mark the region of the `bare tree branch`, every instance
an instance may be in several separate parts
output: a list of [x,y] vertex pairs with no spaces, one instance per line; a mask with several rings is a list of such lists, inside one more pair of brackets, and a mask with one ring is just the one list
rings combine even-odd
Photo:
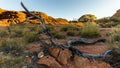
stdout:
[[114,49],[112,49],[108,50],[101,54],[91,54],[83,52],[72,46],[74,45],[71,45],[75,43],[84,44],[93,44],[99,42],[105,42],[105,39],[89,40],[88,40],[84,38],[73,39],[68,41],[67,44],[68,45],[63,45],[59,43],[54,41],[54,37],[53,36],[46,27],[45,21],[40,14],[40,16],[38,16],[32,13],[26,8],[22,2],[21,3],[22,7],[24,8],[26,12],[27,12],[33,16],[37,18],[41,21],[43,30],[46,32],[46,36],[47,35],[51,38],[49,39],[51,43],[50,45],[59,47],[63,49],[67,48],[68,49],[74,53],[80,56],[82,56],[88,58],[102,58],[106,57],[112,53],[113,50],[114,52]]
[[26,19],[21,22],[22,23],[23,23],[31,19],[32,18],[34,17],[32,15],[31,17],[27,17]]

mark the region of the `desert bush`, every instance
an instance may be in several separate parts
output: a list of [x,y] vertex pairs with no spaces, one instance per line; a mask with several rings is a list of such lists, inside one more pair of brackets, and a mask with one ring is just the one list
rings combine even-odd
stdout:
[[95,37],[99,37],[100,35],[99,26],[96,24],[87,24],[85,25],[81,28],[80,33],[81,37],[91,38]]
[[0,37],[6,37],[8,34],[6,30],[0,30]]
[[10,32],[11,30],[10,37],[14,37],[12,38],[17,37],[23,37],[25,33],[26,35],[27,31],[28,33],[31,32],[36,32],[34,33],[39,34],[43,32],[42,28],[40,26],[36,25],[27,25],[23,26],[15,25],[14,26],[10,26],[9,28]]
[[60,31],[66,31],[70,28],[69,27],[65,26],[61,28]]
[[24,61],[22,57],[15,57],[13,60],[13,64],[18,64],[23,62]]
[[30,29],[28,28],[24,28],[23,30],[23,34],[27,32],[30,32]]
[[24,27],[27,28],[31,31],[36,31],[39,27],[39,25],[33,24],[28,24]]
[[[119,33],[120,29],[120,25],[117,26],[112,28],[111,36],[113,41],[118,41],[119,42],[120,41],[119,38],[120,31]],[[117,39],[117,37],[118,37],[118,38]]]
[[97,22],[102,23],[110,22],[110,17],[103,17],[105,18],[98,19]]
[[26,42],[30,43],[36,41],[40,40],[39,39],[39,34],[35,32],[26,32],[23,37]]
[[110,20],[114,22],[120,22],[120,17],[111,17]]
[[54,31],[55,29],[52,25],[48,25],[46,26],[49,31]]
[[17,68],[21,66],[21,65],[25,65],[25,63],[23,57],[14,57],[9,55],[1,54],[0,55],[1,55],[0,58],[0,68]]
[[69,22],[70,25],[74,25],[80,27],[82,27],[84,25],[83,22],[79,22],[75,23],[73,22]]
[[64,26],[59,30],[64,32],[72,30],[77,31],[80,29],[75,26],[71,25],[66,25]]
[[15,31],[15,36],[18,37],[22,37],[23,36],[22,32],[23,34],[22,30],[23,31],[22,29],[18,29],[16,30]]
[[96,23],[99,24],[101,27],[106,28],[110,28],[115,26],[119,24],[119,22],[115,22],[112,21],[108,22],[103,23],[102,21],[102,23],[98,22]]
[[66,35],[62,33],[55,30],[51,31],[50,32],[54,38],[61,39],[67,38],[65,37]]
[[61,33],[56,33],[54,37],[58,39],[62,39],[66,38],[65,34]]
[[25,49],[25,45],[23,41],[22,43],[22,40],[17,41],[19,40],[17,39],[4,39],[6,40],[2,40],[0,45],[1,49],[4,53],[9,53],[15,56],[17,56],[21,55],[24,49]]
[[[11,68],[15,68],[16,66],[20,67],[20,63],[21,65],[24,61],[22,57],[16,57],[12,58],[11,56],[11,59],[7,60],[3,63],[0,65],[3,65],[5,67]],[[3,68],[4,67],[2,67],[2,68]]]
[[60,35],[57,33],[60,33],[56,30],[55,29],[52,25],[47,25],[47,28],[54,37],[56,38]]
[[70,36],[74,36],[75,35],[75,31],[71,30],[72,31],[67,31],[67,35]]
[[24,27],[23,26],[13,25],[14,26],[9,26],[8,29],[8,31],[12,32],[10,33],[10,37],[22,37],[23,35],[23,31]]
[[118,17],[106,17],[99,19],[95,22],[98,24],[102,27],[106,28],[111,27],[113,27],[119,24],[120,24],[119,21],[120,23],[120,18]]
[[25,26],[24,25],[23,34],[27,32],[35,32],[39,34],[41,34],[43,31],[41,26],[39,25],[35,25],[37,24],[31,25],[30,24]]
[[120,55],[120,25],[117,26],[112,28],[112,30],[109,36],[110,38],[110,43],[109,41],[110,47],[111,48],[112,47],[113,48],[117,48],[117,51]]
[[54,30],[55,31],[50,31],[50,32],[53,36],[57,36],[55,35],[59,33],[58,31]]

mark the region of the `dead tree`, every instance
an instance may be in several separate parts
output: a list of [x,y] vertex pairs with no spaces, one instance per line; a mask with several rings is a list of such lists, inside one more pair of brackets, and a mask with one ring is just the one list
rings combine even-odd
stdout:
[[[39,16],[35,15],[35,14],[30,12],[24,5],[21,1],[22,8],[23,7],[24,8],[26,12],[28,12],[31,16],[39,19],[41,23],[43,29],[45,33],[49,38],[50,42],[50,44],[47,44],[40,40],[40,44],[42,44],[43,48],[44,49],[40,51],[44,52],[45,54],[50,52],[47,50],[51,47],[55,47],[54,46],[64,49],[68,49],[73,53],[79,55],[77,56],[82,56],[90,59],[90,58],[94,59],[92,58],[104,58],[110,56],[108,55],[112,55],[111,54],[115,49],[116,48],[110,49],[101,54],[90,54],[79,50],[72,45],[72,44],[76,43],[83,44],[93,44],[97,42],[105,42],[105,39],[90,40],[84,38],[80,38],[69,40],[66,45],[64,45],[55,41],[53,36],[47,28],[45,22],[45,21],[41,15]],[[37,55],[39,52],[38,52],[34,55],[37,57],[33,58],[33,61],[35,59],[35,61],[33,62],[35,62],[38,60],[36,59],[35,58],[38,58]]]

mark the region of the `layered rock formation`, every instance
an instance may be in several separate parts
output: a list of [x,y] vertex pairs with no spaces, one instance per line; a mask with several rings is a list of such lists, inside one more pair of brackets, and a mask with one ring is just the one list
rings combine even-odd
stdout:
[[[39,16],[41,14],[42,15],[46,22],[46,24],[56,25],[67,24],[68,24],[68,20],[67,19],[59,18],[54,18],[51,16],[49,16],[45,13],[43,12],[33,11],[31,12]],[[22,12],[26,14],[26,17],[30,17],[30,13],[29,15],[28,13],[24,11]],[[33,17],[35,18],[31,18],[30,20],[36,20],[38,18]]]
[[[24,11],[11,11],[5,10],[0,8],[0,22],[3,22],[1,23],[0,24],[0,26],[6,25],[6,26],[10,24],[10,23],[15,24],[17,24],[25,20],[26,18],[31,16],[31,15]],[[30,11],[33,13],[37,15],[40,15],[41,14],[45,20],[46,22],[46,24],[56,25],[67,24],[68,24],[68,20],[67,19],[59,18],[53,18],[52,16],[48,16],[46,13],[42,12],[34,11]],[[24,23],[40,23],[40,21],[39,20],[35,18],[31,18],[31,19]]]

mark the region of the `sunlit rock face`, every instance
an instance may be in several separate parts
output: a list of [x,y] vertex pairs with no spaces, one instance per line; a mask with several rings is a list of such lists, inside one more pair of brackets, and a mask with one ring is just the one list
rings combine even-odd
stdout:
[[7,11],[1,8],[0,9],[0,13],[5,12],[3,11]]
[[14,11],[10,10],[12,11],[4,10],[0,9],[0,23],[1,21],[0,26],[9,26],[11,24],[16,24],[26,19],[26,14],[22,13],[24,12],[18,11]]
[[120,17],[120,9],[116,11],[116,13],[111,17]]
[[[32,16],[30,14],[24,11],[19,11],[9,10],[5,10],[0,8],[0,21],[3,23],[0,23],[0,26],[9,26],[11,22],[11,24],[17,24],[25,20],[26,18]],[[39,16],[39,15],[43,15],[42,16],[44,19],[46,23],[46,24],[57,25],[69,24],[67,19],[61,18],[55,18],[51,16],[48,16],[46,13],[37,11],[31,11],[31,13],[33,13]],[[40,21],[36,18],[34,17],[32,18],[26,22],[23,23],[31,23],[36,24],[40,24]]]
[[[68,24],[68,20],[67,19],[59,18],[55,18],[46,14],[47,13],[35,11],[30,11],[33,13],[39,16],[39,15],[43,15],[42,16],[46,22],[46,24],[56,25],[67,24]],[[30,17],[31,15],[24,11],[21,11],[26,14],[27,17]],[[29,20],[34,20],[38,19],[34,17]],[[40,22],[39,20],[38,22]]]

